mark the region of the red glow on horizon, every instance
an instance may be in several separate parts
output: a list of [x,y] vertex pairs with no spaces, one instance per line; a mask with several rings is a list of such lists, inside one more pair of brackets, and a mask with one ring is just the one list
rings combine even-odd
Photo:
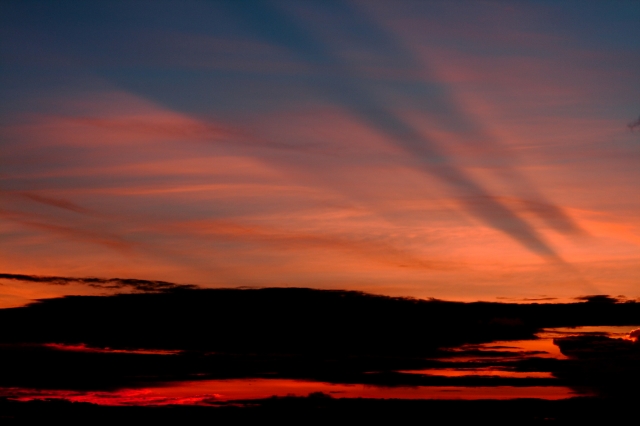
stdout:
[[549,372],[527,372],[513,371],[494,367],[472,368],[445,368],[435,369],[437,368],[418,370],[409,370],[399,371],[400,373],[417,374],[422,374],[434,376],[451,377],[491,377],[514,378],[547,378],[551,379],[555,377]]
[[110,392],[87,392],[56,390],[39,390],[8,388],[0,390],[0,395],[14,400],[23,401],[42,399],[59,398],[75,402],[87,402],[102,405],[169,405],[173,404],[204,405],[220,402],[240,400],[262,399],[274,396],[282,397],[291,396],[303,397],[315,392],[322,392],[335,398],[413,399],[462,399],[466,400],[493,399],[537,398],[551,400],[570,398],[577,395],[569,388],[556,386],[533,386],[529,387],[495,386],[472,387],[444,386],[388,387],[377,386],[336,384],[286,379],[234,379],[230,380],[211,380],[174,383],[164,386],[139,389],[128,389]]
[[178,354],[183,351],[177,350],[132,349],[122,349],[102,348],[90,347],[83,344],[69,344],[47,343],[42,345],[42,346],[53,349],[63,351],[89,352],[96,353],[116,353],[139,354],[168,355]]

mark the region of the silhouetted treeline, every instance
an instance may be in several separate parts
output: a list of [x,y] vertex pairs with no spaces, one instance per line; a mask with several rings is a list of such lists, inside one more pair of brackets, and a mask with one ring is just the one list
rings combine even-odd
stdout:
[[581,387],[595,391],[598,395],[621,397],[640,397],[640,341],[633,342],[629,340],[615,339],[597,335],[585,335],[554,339],[554,343],[560,347],[562,353],[570,357],[569,361],[558,363],[553,370],[554,375],[574,387]]
[[498,340],[530,338],[539,329],[545,327],[592,325],[620,325],[640,323],[640,303],[586,302],[563,304],[462,303],[377,296],[351,291],[333,291],[298,288],[269,288],[265,289],[178,289],[159,293],[121,294],[110,296],[74,296],[44,300],[25,307],[0,310],[0,323],[9,324],[0,335],[0,343],[35,343],[50,342],[116,348],[145,348],[237,353],[282,353],[406,355],[414,356],[431,354],[438,348]]
[[[391,386],[584,386],[596,389],[627,389],[638,377],[638,346],[630,342],[618,343],[604,337],[557,341],[570,360],[535,358],[536,353],[480,350],[468,345],[465,350],[452,352],[447,349],[464,344],[501,340],[533,338],[535,332],[543,327],[640,324],[640,303],[616,303],[613,299],[599,296],[572,304],[544,304],[462,303],[377,296],[357,292],[275,288],[250,290],[181,288],[154,293],[101,296],[73,296],[40,301],[25,307],[0,310],[0,321],[4,326],[0,339],[0,365],[8,366],[0,376],[0,387],[89,390],[149,386],[171,381],[242,378],[283,378],[347,384],[351,383]],[[459,368],[456,356],[474,357],[475,368],[500,368],[522,372],[552,372],[557,378],[469,377],[442,377],[401,372],[407,370]],[[47,344],[84,345],[94,348],[177,350],[176,354],[132,353],[67,349]],[[612,373],[589,373],[589,369]]]

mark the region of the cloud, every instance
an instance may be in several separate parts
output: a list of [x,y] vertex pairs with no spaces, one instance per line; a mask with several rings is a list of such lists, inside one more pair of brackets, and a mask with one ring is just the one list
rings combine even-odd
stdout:
[[7,219],[27,227],[38,229],[66,236],[76,240],[102,245],[122,252],[128,252],[135,244],[119,236],[108,232],[104,232],[86,227],[77,227],[77,222],[72,225],[62,225],[47,223],[43,222],[40,217],[30,219],[27,214],[9,211],[0,209],[0,218]]
[[[329,45],[267,2],[258,2],[249,7],[243,6],[233,7],[234,12],[261,38],[287,49],[300,60],[310,65],[328,67],[339,72],[340,77],[315,75],[311,81],[313,86],[372,127],[386,136],[413,156],[418,168],[446,183],[462,196],[461,203],[467,212],[486,224],[508,235],[533,252],[551,261],[565,263],[556,252],[533,227],[507,206],[491,196],[481,183],[475,180],[462,169],[455,166],[438,147],[437,143],[424,135],[376,97],[375,92],[350,64],[344,61]],[[371,43],[375,42],[378,52],[390,53],[398,68],[416,68],[417,64],[412,55],[389,34],[343,3],[330,3],[327,7],[330,13],[335,13],[348,22],[348,28],[356,28],[367,36]],[[454,119],[468,127],[471,123],[443,95],[433,94],[430,101],[434,102],[443,110],[453,115]],[[563,222],[559,229],[572,230],[576,228],[560,210],[547,208],[543,217],[553,217],[553,223]],[[483,200],[469,202],[466,197],[477,197]]]
[[519,301],[530,302],[547,301],[558,300],[558,298],[554,297],[549,297],[541,296],[541,297],[534,298],[536,297],[531,298],[527,298],[527,297],[523,298],[505,297],[496,297],[496,299],[501,300],[506,300]]
[[567,235],[584,235],[587,233],[575,223],[566,213],[562,208],[551,203],[540,201],[540,197],[533,199],[528,199],[512,197],[494,197],[506,205],[510,206],[514,211],[527,211],[543,220],[547,225],[560,232]]
[[16,274],[0,273],[0,279],[14,280],[26,282],[35,282],[56,285],[83,284],[94,288],[113,289],[128,289],[141,292],[148,292],[169,291],[179,289],[194,289],[198,286],[190,285],[178,284],[162,281],[140,280],[141,279],[105,278],[87,277],[83,278],[51,276],[28,275]]
[[393,246],[393,241],[376,238],[360,237],[356,236],[349,238],[330,234],[326,231],[314,233],[310,232],[289,230],[285,228],[281,228],[242,223],[238,221],[224,220],[206,220],[181,223],[176,224],[168,229],[182,235],[189,233],[203,237],[219,240],[241,241],[266,244],[286,250],[317,249],[339,250],[343,252],[354,253],[373,260],[380,264],[400,265],[412,268],[434,270],[447,270],[461,267],[461,263],[425,259],[415,255],[408,251],[399,249]]
[[640,116],[638,119],[628,124],[627,127],[633,132],[635,128],[640,128]]
[[610,304],[622,302],[619,297],[613,297],[609,295],[587,295],[585,296],[579,296],[574,299],[577,300],[589,303],[605,303]]
[[640,379],[640,347],[637,343],[625,339],[611,338],[599,335],[581,335],[554,339],[554,343],[560,348],[561,352],[570,358],[567,362],[558,364],[554,369],[554,376],[580,387],[594,390],[597,394],[620,397],[627,397],[631,395],[637,395],[637,384]]
[[15,194],[39,203],[52,206],[82,214],[91,214],[94,213],[90,210],[64,199],[56,198],[52,197],[44,196],[30,192],[23,191],[25,192],[18,192]]
[[[462,168],[455,165],[439,147],[437,141],[426,136],[377,96],[377,85],[363,77],[362,71],[343,58],[334,44],[309,30],[308,26],[283,13],[271,2],[256,2],[249,6],[232,3],[225,5],[265,44],[276,46],[307,66],[309,74],[304,79],[311,87],[388,139],[413,157],[415,168],[444,182],[460,197],[459,205],[468,213],[485,224],[509,236],[531,251],[554,262],[563,263],[559,255],[540,233],[514,210],[500,200],[491,198],[490,191]],[[147,142],[162,139],[188,138],[200,140],[219,140],[229,136],[224,129],[204,124],[185,115],[168,113],[162,114],[92,118],[88,116],[62,120],[68,133],[60,136],[66,144],[81,146],[93,145],[97,141],[107,145]],[[384,29],[367,19],[364,14],[341,2],[327,2],[323,13],[335,14],[367,39],[366,47],[396,68],[423,71],[409,51]],[[424,83],[418,83],[418,93],[429,93],[429,102],[443,113],[452,115],[451,122],[464,128],[475,128],[471,120],[455,107],[446,94],[434,93]],[[568,218],[558,210],[547,209],[545,217],[553,216],[555,224],[562,223],[559,229],[572,230],[575,226],[567,225]],[[105,75],[119,85],[138,92],[145,92],[144,88],[136,87],[116,74]],[[468,202],[465,197],[484,197],[482,202]],[[49,135],[51,129],[44,126],[39,133]],[[511,176],[510,182],[519,180]]]
[[[437,347],[448,347],[464,343],[530,338],[538,328],[576,326],[594,323],[593,318],[605,316],[610,324],[627,323],[640,307],[638,303],[515,304],[482,302],[474,303],[446,302],[387,297],[351,291],[316,290],[305,288],[223,289],[205,289],[159,281],[115,278],[109,279],[1,274],[0,278],[63,285],[76,282],[101,288],[132,289],[142,293],[125,293],[109,296],[77,296],[43,300],[25,307],[0,310],[0,322],[22,324],[19,328],[6,331],[0,338],[0,344],[4,341],[77,344],[100,347],[199,350],[223,352],[250,351],[269,353],[313,353],[318,350],[330,353],[418,355],[432,353]],[[418,341],[414,340],[417,333],[423,337]]]

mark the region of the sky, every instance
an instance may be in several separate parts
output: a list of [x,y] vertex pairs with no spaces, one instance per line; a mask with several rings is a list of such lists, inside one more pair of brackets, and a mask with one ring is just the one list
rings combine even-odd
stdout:
[[[580,1],[220,1],[0,2],[0,272],[13,274],[144,279],[196,284],[204,287],[281,286],[357,290],[386,295],[457,300],[518,300],[604,294],[640,297],[640,25],[640,1]],[[105,291],[81,284],[56,285],[0,280],[0,307],[15,306],[32,299]]]

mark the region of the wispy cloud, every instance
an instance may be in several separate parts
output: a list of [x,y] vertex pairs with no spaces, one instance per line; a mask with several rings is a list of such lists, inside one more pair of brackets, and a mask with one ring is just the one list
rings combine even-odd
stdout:
[[37,217],[34,215],[25,215],[14,211],[0,210],[0,217],[5,219],[30,228],[37,229],[68,237],[75,240],[102,245],[118,251],[129,251],[135,244],[122,237],[111,232],[92,229],[86,224],[81,225],[66,223],[62,224],[53,222],[47,218]]
[[178,284],[162,281],[156,281],[126,278],[108,278],[86,277],[70,277],[48,276],[0,273],[0,279],[13,280],[27,282],[57,285],[82,284],[91,287],[110,290],[119,290],[124,289],[142,292],[150,292],[167,291],[179,289],[194,289],[198,287],[193,285]]
[[45,196],[32,192],[23,191],[21,192],[17,192],[12,195],[14,195],[26,198],[39,203],[82,214],[95,214],[91,210],[78,205],[77,204],[65,199],[54,197]]
[[[340,73],[340,78],[316,76],[314,82],[315,87],[330,95],[332,99],[362,119],[370,126],[385,134],[394,142],[412,154],[421,169],[448,184],[457,192],[464,196],[482,197],[482,202],[468,203],[464,197],[461,203],[469,213],[494,228],[507,234],[530,250],[551,260],[563,263],[559,255],[532,226],[507,206],[494,199],[481,183],[473,179],[463,170],[455,166],[439,148],[437,143],[424,135],[376,98],[373,90],[354,73],[353,65],[348,64],[327,44],[267,2],[260,2],[249,8],[241,6],[236,9],[237,13],[261,38],[286,48],[304,62],[331,67]],[[386,32],[343,3],[331,3],[327,8],[330,13],[336,13],[349,23],[348,28],[357,28],[371,40],[379,45],[377,52],[393,52],[393,59],[400,61],[399,67],[417,67],[416,62],[410,53]],[[435,95],[430,101],[438,103],[440,108],[450,112],[454,121],[463,122],[467,121],[445,97]],[[568,222],[560,210],[546,209],[554,214],[556,221]],[[574,227],[564,225],[561,229]]]

